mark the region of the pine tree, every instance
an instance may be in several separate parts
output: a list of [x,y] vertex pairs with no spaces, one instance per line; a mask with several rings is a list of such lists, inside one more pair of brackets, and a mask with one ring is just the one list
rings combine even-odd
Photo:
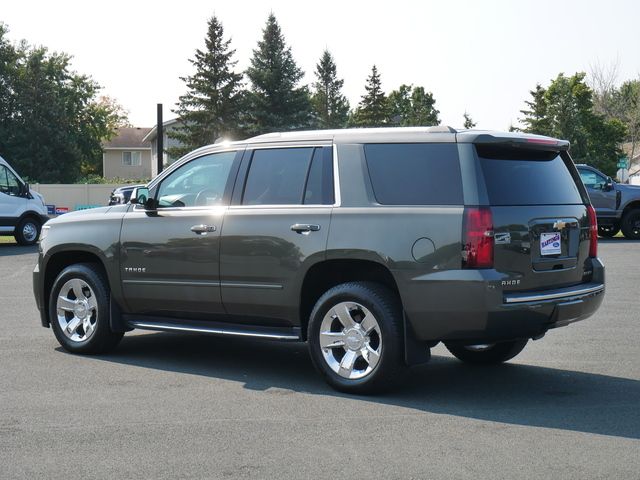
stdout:
[[529,91],[532,98],[530,101],[525,101],[525,104],[530,108],[527,110],[523,110],[519,111],[525,116],[521,121],[525,125],[524,132],[534,133],[542,135],[551,135],[551,128],[547,113],[547,103],[545,97],[546,90],[540,84],[536,84],[535,90]]
[[389,95],[388,100],[390,112],[391,122],[396,125],[401,126],[428,126],[439,125],[440,121],[438,117],[439,111],[435,109],[435,100],[431,92],[426,92],[423,86],[415,87],[403,84],[396,90],[392,91]]
[[367,78],[367,82],[365,86],[366,94],[362,96],[361,100],[353,116],[352,124],[362,127],[375,127],[388,125],[390,122],[390,117],[387,98],[382,89],[380,76],[378,72],[377,67],[373,64],[371,75]]
[[291,48],[286,45],[285,39],[274,15],[270,14],[263,32],[263,37],[254,51],[246,74],[251,82],[251,90],[248,97],[248,113],[247,124],[249,130],[255,134],[278,131],[299,129],[310,126],[311,116],[310,96],[306,86],[299,87],[298,84],[305,74],[297,65],[291,52]]
[[189,60],[196,70],[192,76],[180,78],[186,83],[188,92],[180,97],[178,105],[174,111],[182,121],[182,125],[168,133],[170,137],[180,142],[181,146],[167,149],[170,156],[177,158],[198,147],[212,143],[222,136],[235,136],[240,133],[238,124],[240,104],[242,97],[242,74],[232,71],[238,61],[233,60],[235,50],[230,48],[231,39],[225,40],[223,26],[214,15],[209,19],[204,51],[196,50],[194,59]]
[[464,123],[463,125],[465,129],[470,129],[474,128],[477,124],[475,123],[470,115],[470,114],[465,111],[463,115],[464,119]]
[[332,56],[328,50],[325,50],[320,60],[316,66],[315,72],[317,80],[313,85],[314,91],[312,98],[312,104],[317,123],[320,128],[342,128],[346,126],[348,120],[349,110],[349,103],[341,91],[345,80],[337,79],[337,69]]

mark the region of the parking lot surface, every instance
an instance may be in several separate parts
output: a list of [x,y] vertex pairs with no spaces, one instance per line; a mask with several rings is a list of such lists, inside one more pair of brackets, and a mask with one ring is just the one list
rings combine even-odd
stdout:
[[607,267],[607,292],[602,308],[593,318],[548,333],[544,339],[533,342],[509,364],[493,367],[469,367],[455,360],[441,345],[433,349],[433,362],[412,369],[402,389],[376,397],[349,396],[332,391],[315,372],[304,345],[282,344],[180,334],[130,332],[112,355],[85,357],[68,354],[60,348],[50,329],[41,328],[32,293],[31,274],[37,255],[35,249],[0,243],[0,479],[173,478],[487,478],[640,479],[640,244],[614,238],[600,243],[600,254]]

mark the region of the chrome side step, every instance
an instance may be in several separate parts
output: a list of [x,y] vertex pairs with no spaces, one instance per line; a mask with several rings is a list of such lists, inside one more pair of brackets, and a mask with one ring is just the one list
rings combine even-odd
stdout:
[[125,315],[125,321],[128,326],[135,329],[151,330],[156,331],[179,332],[203,333],[221,336],[227,336],[257,338],[270,340],[289,341],[301,341],[301,335],[300,328],[294,327],[289,328],[285,327],[260,327],[231,324],[226,324],[219,322],[185,322],[149,319],[142,319],[141,316],[133,316]]

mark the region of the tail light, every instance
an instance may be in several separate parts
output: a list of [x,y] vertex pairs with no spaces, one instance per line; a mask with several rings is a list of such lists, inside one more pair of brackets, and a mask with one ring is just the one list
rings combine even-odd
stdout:
[[492,268],[494,260],[494,251],[493,224],[491,210],[487,207],[473,207],[464,209],[463,231],[462,246],[463,268]]
[[587,213],[589,225],[590,240],[589,257],[597,257],[598,235],[597,218],[595,210],[592,205],[587,205]]

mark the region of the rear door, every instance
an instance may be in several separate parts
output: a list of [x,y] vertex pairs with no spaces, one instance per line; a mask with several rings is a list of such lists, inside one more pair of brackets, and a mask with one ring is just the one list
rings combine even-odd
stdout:
[[308,266],[324,259],[334,196],[331,145],[247,148],[234,191],[232,204],[226,213],[222,232],[220,269],[222,300],[226,311],[235,317],[233,321],[249,323],[267,323],[284,326],[295,324],[298,318],[299,289]]
[[504,274],[503,290],[533,290],[573,285],[590,280],[591,271],[588,260],[590,243],[589,224],[586,205],[588,200],[580,184],[578,175],[568,154],[555,151],[546,151],[490,145],[476,145],[480,169],[483,173],[489,203],[491,207],[494,227],[494,268]]

